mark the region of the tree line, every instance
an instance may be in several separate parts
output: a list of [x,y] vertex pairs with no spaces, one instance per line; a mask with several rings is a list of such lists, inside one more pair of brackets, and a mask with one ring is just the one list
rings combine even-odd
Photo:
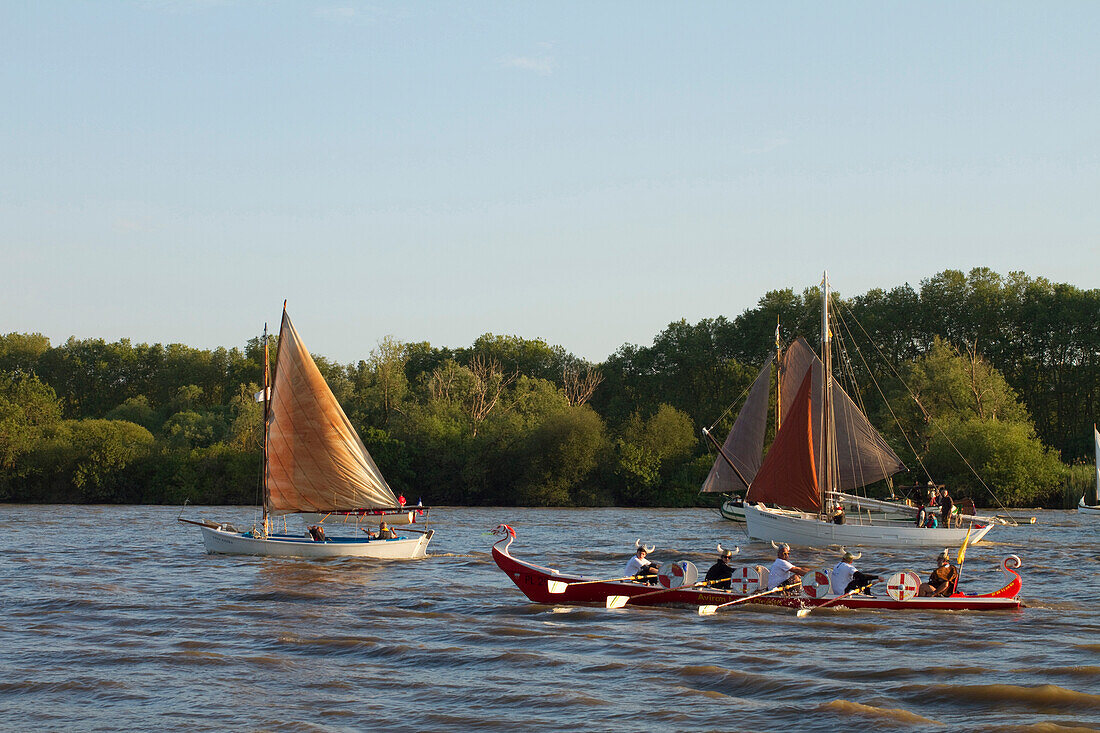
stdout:
[[[385,338],[354,365],[313,357],[395,492],[427,504],[680,506],[715,502],[697,492],[715,457],[699,434],[703,426],[725,435],[755,374],[776,349],[777,323],[782,342],[801,335],[814,345],[820,338],[821,291],[772,290],[739,316],[670,323],[648,346],[626,344],[597,365],[541,340],[486,334],[466,348],[449,348]],[[1013,272],[1005,277],[982,267],[967,273],[948,270],[920,282],[836,299],[833,331],[838,343],[835,372],[910,469],[894,478],[898,487],[933,480],[983,504],[1063,506],[1091,481],[1091,426],[1100,410],[1100,293]],[[253,397],[262,384],[263,344],[258,337],[240,348],[210,350],[72,338],[56,347],[38,333],[0,335],[0,500],[25,502],[249,504],[260,499],[262,407]]]

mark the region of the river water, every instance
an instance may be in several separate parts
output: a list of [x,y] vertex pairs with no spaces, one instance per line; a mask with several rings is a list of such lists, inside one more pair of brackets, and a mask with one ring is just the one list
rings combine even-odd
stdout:
[[[686,608],[557,607],[531,604],[491,561],[488,530],[505,521],[518,531],[512,554],[569,571],[617,577],[637,538],[657,546],[652,561],[692,560],[705,573],[717,542],[740,546],[745,565],[772,560],[771,546],[748,542],[740,528],[708,510],[436,508],[429,523],[437,532],[427,560],[395,563],[358,560],[312,561],[205,555],[198,527],[175,523],[176,509],[161,507],[6,506],[0,507],[0,730],[137,730],[412,731],[707,730],[740,731],[845,730],[865,725],[900,730],[1052,731],[1100,728],[1100,597],[1096,539],[1100,521],[1068,511],[1035,512],[1038,524],[994,529],[987,542],[967,550],[962,586],[968,592],[995,590],[1004,583],[998,565],[1008,553],[1021,556],[1026,610],[993,613],[819,611],[799,620],[791,609],[739,606],[705,618]],[[935,550],[916,555],[869,548],[858,565],[867,572],[931,571]],[[794,548],[792,561],[815,568],[836,563],[837,550]],[[187,512],[249,525],[257,510],[237,507]]]

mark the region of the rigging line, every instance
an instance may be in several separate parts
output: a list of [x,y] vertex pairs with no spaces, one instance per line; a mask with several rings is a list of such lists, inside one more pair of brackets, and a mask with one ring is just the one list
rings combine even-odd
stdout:
[[[944,438],[983,487],[1003,511],[1011,516],[1010,512],[988,486],[946,433],[940,426],[939,422],[929,417],[929,421]],[[919,406],[920,402],[901,376],[877,346],[874,346],[886,364],[903,385],[910,396]],[[869,335],[849,307],[848,311],[853,319],[867,337],[869,342],[874,345]]]
[[[708,427],[708,431],[712,431],[718,424],[728,416],[735,406],[741,402],[742,398],[745,398],[755,384],[755,377],[743,391],[726,409],[716,421]],[[772,354],[761,367],[762,370],[765,366],[770,366],[771,362],[775,359],[775,354]]]
[[[852,364],[847,343],[840,333],[834,332],[833,339],[834,343],[838,348],[838,356],[841,370],[840,374],[849,384],[850,396],[854,395],[853,403],[866,415],[866,410],[856,382],[854,368]],[[857,478],[861,487],[869,483],[863,471],[863,462],[856,460],[855,441],[851,439],[855,432],[856,420],[849,410],[846,414],[845,427],[850,438],[848,442],[848,456],[850,465],[854,467],[858,473]],[[880,454],[876,453],[876,458],[879,464],[880,472],[885,473],[885,466],[882,462]],[[847,328],[836,312],[837,319],[843,328]],[[838,386],[843,390],[843,386],[838,382]]]
[[[843,334],[834,329],[833,336],[833,341],[837,348],[840,368],[840,376],[849,386],[850,398],[853,394],[852,403],[866,415],[866,411],[856,380],[855,371],[850,357],[848,344],[843,338]],[[850,410],[845,412],[846,418],[845,425],[849,436],[848,447],[849,464],[856,472],[854,479],[858,482],[858,486],[863,486],[870,482],[865,479],[863,461],[857,460],[856,443],[853,437],[857,423],[855,417]],[[880,455],[876,452],[875,456],[879,463],[880,473],[886,473],[885,467],[882,463]],[[840,318],[840,314],[834,306],[834,317],[839,321],[842,328],[846,328]],[[844,386],[834,372],[834,382],[843,391]]]
[[[871,381],[898,428],[898,431],[928,479],[932,480],[931,475],[914,446],[909,439],[900,421],[878,382],[875,378],[867,360],[857,346],[857,351]],[[852,310],[848,307],[848,314],[867,338],[868,342],[877,349],[883,360],[902,384],[908,391],[908,387],[886,359],[885,356],[870,337]],[[854,344],[855,340],[846,321],[842,318],[840,319]],[[913,396],[914,401],[920,406],[920,402]]]
[[[918,464],[924,469],[924,466],[901,426],[900,422],[894,414],[891,406],[882,391],[881,387],[875,379],[871,370],[869,364],[843,315],[839,311],[837,315],[842,327],[847,334],[868,376],[868,378],[875,387],[898,427],[902,437],[913,453]],[[887,471],[881,454],[876,453],[876,457],[879,464],[880,472],[886,476],[891,475]],[[866,407],[861,393],[857,390],[856,395],[859,402],[859,406],[866,416],[867,413]],[[849,367],[853,376],[853,385],[854,381],[855,368],[849,359]],[[858,321],[849,309],[852,319],[859,325]],[[925,468],[925,473],[928,473]]]

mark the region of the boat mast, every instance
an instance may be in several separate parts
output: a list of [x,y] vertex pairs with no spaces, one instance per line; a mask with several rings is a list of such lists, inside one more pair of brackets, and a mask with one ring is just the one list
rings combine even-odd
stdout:
[[831,453],[829,449],[831,438],[830,424],[832,415],[831,390],[831,333],[829,321],[829,284],[827,271],[823,273],[822,326],[822,393],[820,423],[821,466],[820,470],[821,510],[824,514],[827,510],[825,498],[832,489]]
[[782,354],[780,336],[780,325],[779,316],[777,313],[777,324],[775,334],[776,358],[776,397],[775,430],[777,435],[781,426],[782,412],[782,402],[781,389],[783,368],[782,365]]
[[268,510],[269,500],[268,477],[268,426],[270,393],[269,364],[269,354],[267,324],[265,322],[263,338],[264,348],[263,399],[264,406],[262,440],[263,464],[262,468],[263,472],[263,530],[266,537],[269,533],[269,517]]

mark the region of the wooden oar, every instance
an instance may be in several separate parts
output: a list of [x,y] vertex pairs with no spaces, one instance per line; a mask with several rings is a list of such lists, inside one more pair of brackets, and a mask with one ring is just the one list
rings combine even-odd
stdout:
[[716,583],[728,581],[730,579],[717,579],[709,581],[703,581],[687,586],[657,590],[633,596],[621,595],[607,596],[605,603],[607,609],[615,609],[623,607],[632,600],[676,591],[696,588]]
[[596,580],[573,582],[560,581],[548,579],[547,582],[549,592],[553,594],[563,594],[568,587],[599,583],[618,582],[633,580],[638,580],[647,576],[632,575],[618,578]]
[[787,590],[801,585],[801,580],[778,586],[776,588],[718,605],[701,605],[698,610],[699,615],[714,615],[719,608],[726,607],[746,602],[764,596]]
[[859,593],[867,589],[879,581],[877,579],[865,585],[846,593],[818,606],[798,610],[796,614],[798,618],[803,618],[807,616],[814,610],[830,606],[848,597]]

